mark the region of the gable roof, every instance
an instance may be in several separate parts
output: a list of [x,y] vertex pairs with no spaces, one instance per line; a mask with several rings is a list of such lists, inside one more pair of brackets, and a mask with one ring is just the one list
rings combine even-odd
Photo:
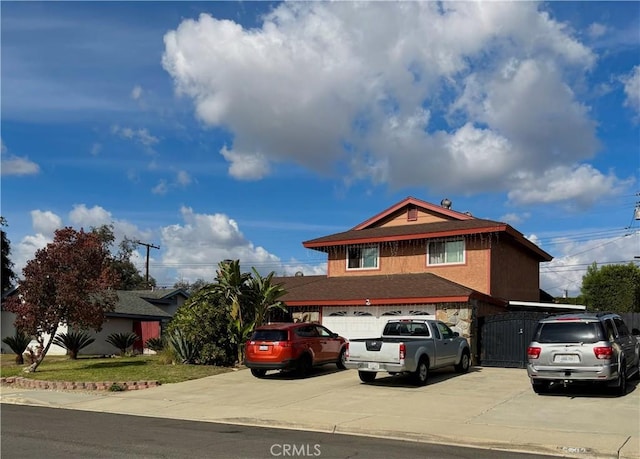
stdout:
[[355,226],[352,230],[359,230],[371,227],[398,211],[410,205],[416,206],[428,211],[456,220],[466,220],[474,218],[470,215],[465,213],[458,212],[442,206],[438,206],[413,197],[407,197],[402,201],[377,214],[369,219]]
[[109,317],[117,317],[136,318],[150,320],[157,320],[170,319],[172,316],[146,300],[140,297],[139,292],[133,291],[117,291],[118,300],[114,311],[106,314]]
[[473,298],[481,298],[487,301],[495,302],[499,301],[472,289],[430,273],[407,274],[333,277],[320,276],[273,277],[273,284],[281,284],[287,293],[279,299],[289,306],[364,306],[367,298],[371,306],[419,303],[466,302]]
[[[550,261],[554,258],[535,244],[528,240],[518,231],[506,223],[477,218],[428,203],[409,197],[350,230],[302,242],[304,247],[324,252],[328,252],[331,247],[360,244],[371,244],[387,242],[442,238],[478,234],[499,233],[508,237],[518,245],[531,253],[540,261]],[[416,205],[450,218],[443,221],[402,225],[386,226],[374,226],[390,215],[410,205]]]

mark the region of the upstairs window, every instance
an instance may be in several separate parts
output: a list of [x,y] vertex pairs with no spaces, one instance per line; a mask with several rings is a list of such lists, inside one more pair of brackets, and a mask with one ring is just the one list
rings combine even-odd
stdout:
[[378,268],[379,248],[376,246],[370,246],[366,247],[352,247],[348,249],[347,269],[351,270],[362,269],[374,269]]
[[465,253],[464,251],[465,247],[464,240],[452,240],[450,241],[444,241],[430,242],[428,245],[427,255],[428,265],[453,264],[460,264],[465,262]]

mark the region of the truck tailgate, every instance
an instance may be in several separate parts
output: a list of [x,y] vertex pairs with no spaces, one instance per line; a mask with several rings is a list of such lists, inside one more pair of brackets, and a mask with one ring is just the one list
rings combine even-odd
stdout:
[[377,339],[368,339],[364,340],[352,340],[349,344],[349,361],[354,362],[369,362],[392,363],[399,363],[399,350],[400,340],[396,341]]

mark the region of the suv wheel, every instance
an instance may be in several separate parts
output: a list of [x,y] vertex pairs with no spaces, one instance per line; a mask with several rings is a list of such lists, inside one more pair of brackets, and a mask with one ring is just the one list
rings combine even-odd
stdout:
[[617,396],[622,396],[626,395],[627,389],[626,365],[626,362],[622,362],[619,370],[618,379],[618,383],[614,390]]
[[312,360],[309,354],[303,354],[298,361],[297,367],[297,371],[300,377],[304,378],[310,374],[312,367]]
[[346,360],[346,349],[347,348],[343,347],[340,352],[339,355],[336,365],[339,370],[345,370],[346,368],[345,362]]
[[266,374],[266,370],[262,369],[251,368],[251,372],[254,377],[261,378],[263,378]]
[[544,394],[549,392],[550,385],[550,381],[532,381],[532,387],[533,391],[537,394]]

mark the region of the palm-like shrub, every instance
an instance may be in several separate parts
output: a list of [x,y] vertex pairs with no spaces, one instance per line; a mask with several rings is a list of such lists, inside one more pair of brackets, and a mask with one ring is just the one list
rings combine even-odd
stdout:
[[96,338],[92,338],[87,332],[84,331],[72,332],[66,333],[60,333],[55,336],[53,340],[53,344],[57,345],[67,350],[67,355],[69,355],[70,359],[77,359],[79,351],[94,342]]
[[16,354],[16,359],[15,357],[16,364],[20,365],[24,364],[24,359],[23,354],[31,341],[31,336],[17,329],[14,336],[5,337],[2,341],[10,347],[12,351]]
[[106,342],[116,347],[120,351],[120,355],[124,355],[129,347],[133,346],[133,345],[139,338],[135,333],[131,332],[128,333],[124,332],[122,333],[112,333],[106,338]]
[[149,349],[153,351],[158,352],[162,351],[164,348],[164,343],[162,339],[158,337],[153,337],[155,338],[150,338],[146,341],[145,346]]

